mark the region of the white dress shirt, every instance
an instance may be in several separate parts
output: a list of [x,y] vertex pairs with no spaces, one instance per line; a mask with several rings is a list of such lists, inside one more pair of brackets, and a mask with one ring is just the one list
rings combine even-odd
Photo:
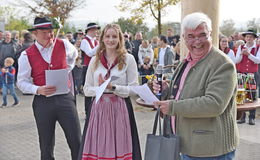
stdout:
[[[19,68],[18,67],[17,84],[18,88],[24,93],[36,94],[39,86],[34,85],[32,81],[31,73],[32,69],[27,56],[26,51],[22,51],[21,55],[18,60]],[[75,64],[75,60],[78,55],[78,51],[77,50],[68,40],[62,39],[64,43],[66,54],[67,67],[69,70],[70,71],[72,70]],[[41,55],[46,62],[49,63],[51,62],[51,54],[52,56],[51,50],[52,46],[48,48],[45,48],[36,41],[35,44]]]
[[[86,39],[83,39],[81,42],[80,49],[85,52],[85,54],[89,56],[89,57],[93,57],[96,53],[98,46],[98,45],[92,49],[89,43]],[[91,37],[87,35],[85,36],[88,37],[91,41],[91,42],[93,45],[94,47],[95,41],[96,39]]]
[[[126,54],[125,64],[121,70],[118,69],[118,64],[113,67],[110,72],[110,76],[115,76],[119,77],[119,78],[111,82],[112,85],[116,86],[116,88],[114,92],[113,91],[114,94],[124,98],[129,96],[129,95],[133,94],[130,89],[129,86],[139,85],[138,84],[138,76],[137,65],[134,58],[132,54]],[[99,62],[97,68],[95,68],[96,55],[91,59],[89,67],[87,71],[85,84],[83,89],[86,97],[95,97],[96,93],[96,90],[99,86],[99,76],[100,74],[104,77],[107,72],[107,69]]]
[[163,48],[160,48],[159,57],[159,64],[164,66],[164,58],[166,50],[167,47]]
[[237,62],[236,57],[233,50],[231,49],[230,49],[227,55],[233,62],[235,64],[236,64],[236,60]]
[[[259,64],[260,62],[260,50],[259,48],[256,54],[257,55],[253,55],[250,53],[253,48],[257,49],[255,48],[257,48],[256,43],[255,41],[254,44],[254,45],[250,47],[248,47],[245,43],[244,48],[246,48],[250,54],[248,55],[248,59],[249,59],[255,63],[255,64]],[[235,63],[240,63],[242,61],[243,55],[241,53],[241,44],[238,48],[237,52],[236,57],[237,62]]]

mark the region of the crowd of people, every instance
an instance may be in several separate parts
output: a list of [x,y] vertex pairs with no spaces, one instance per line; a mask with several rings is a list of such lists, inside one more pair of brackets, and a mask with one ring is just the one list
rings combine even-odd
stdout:
[[[237,33],[229,37],[220,34],[219,41],[219,49],[212,46],[211,35],[211,20],[203,13],[193,13],[184,18],[182,25],[182,36],[189,52],[184,60],[180,61],[180,35],[174,35],[173,29],[169,28],[165,35],[155,36],[151,40],[143,39],[142,32],[136,32],[133,37],[131,33],[123,33],[117,24],[108,24],[102,29],[97,23],[90,23],[86,26],[85,31],[79,30],[75,33],[68,32],[64,35],[60,35],[55,39],[54,29],[58,29],[49,17],[35,17],[33,28],[22,34],[21,39],[18,32],[0,31],[0,64],[2,68],[0,81],[3,98],[2,108],[7,106],[7,94],[9,90],[14,99],[13,107],[19,105],[19,99],[15,92],[15,83],[24,94],[34,94],[33,110],[39,136],[41,159],[54,159],[55,123],[59,122],[64,132],[71,151],[72,160],[79,160],[96,159],[101,157],[111,159],[125,159],[142,160],[137,129],[130,97],[131,93],[128,86],[136,85],[147,82],[145,75],[154,74],[156,65],[164,65],[164,74],[168,76],[168,81],[163,81],[162,89],[155,79],[153,82],[153,91],[156,93],[162,90],[164,101],[156,102],[155,107],[160,107],[163,114],[169,116],[170,126],[172,133],[177,133],[181,138],[181,151],[183,160],[188,160],[208,158],[233,160],[238,142],[235,110],[236,80],[236,72],[245,73],[253,73],[258,77],[258,65],[260,61],[259,41],[256,31],[250,28],[247,32]],[[86,120],[82,136],[74,97],[72,92],[64,94],[54,95],[57,87],[46,85],[45,70],[59,70],[67,69],[73,74],[75,94],[83,94],[85,98],[85,104]],[[105,82],[111,75],[119,75],[119,78],[109,83],[104,93],[98,102],[94,103],[96,88]],[[254,126],[255,110],[251,110],[249,118],[249,124]],[[245,123],[245,115],[237,123]]]

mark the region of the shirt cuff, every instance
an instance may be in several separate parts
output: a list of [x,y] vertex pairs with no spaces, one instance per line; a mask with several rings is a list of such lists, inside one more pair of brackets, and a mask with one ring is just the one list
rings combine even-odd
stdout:
[[39,86],[33,86],[32,89],[32,93],[36,95],[40,95],[41,94],[37,94],[37,89],[38,91]]

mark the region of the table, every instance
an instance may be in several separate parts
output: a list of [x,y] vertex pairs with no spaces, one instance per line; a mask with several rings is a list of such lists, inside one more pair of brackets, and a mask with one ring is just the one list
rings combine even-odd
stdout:
[[137,104],[145,107],[154,108],[154,105],[146,104],[141,98],[137,98],[139,99],[136,99],[136,102]]
[[258,98],[255,102],[247,103],[241,105],[237,105],[237,119],[240,119],[242,115],[243,112],[251,110],[258,108],[260,108],[260,98]]
[[[260,108],[260,98],[258,98],[257,101],[250,103],[246,103],[241,105],[237,105],[237,119],[240,119],[242,115],[243,112],[251,110],[258,108]],[[147,104],[140,98],[139,97],[136,101],[137,104],[145,107],[153,108],[155,106]]]

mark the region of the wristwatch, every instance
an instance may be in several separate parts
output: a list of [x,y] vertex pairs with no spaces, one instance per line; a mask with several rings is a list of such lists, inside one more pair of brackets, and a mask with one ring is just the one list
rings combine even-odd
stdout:
[[116,86],[112,86],[111,90],[114,91],[116,90]]

